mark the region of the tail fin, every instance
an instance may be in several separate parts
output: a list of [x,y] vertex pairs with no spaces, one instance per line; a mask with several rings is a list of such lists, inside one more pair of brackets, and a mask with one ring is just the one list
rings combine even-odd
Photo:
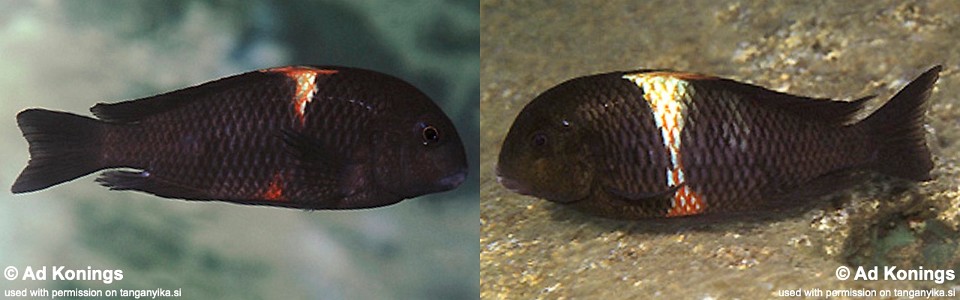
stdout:
[[17,114],[17,121],[22,132],[29,145],[30,160],[13,185],[11,189],[13,193],[22,193],[40,190],[65,182],[72,180],[100,169],[98,156],[101,148],[100,138],[103,126],[100,122],[94,119],[69,113],[52,111],[40,109],[29,109]]
[[925,72],[906,86],[883,106],[863,121],[857,126],[864,126],[877,148],[877,153],[873,168],[882,173],[893,176],[918,181],[925,181],[931,179],[929,172],[933,166],[930,153],[925,141],[925,133],[923,128],[927,106],[926,102],[942,68],[938,65]]

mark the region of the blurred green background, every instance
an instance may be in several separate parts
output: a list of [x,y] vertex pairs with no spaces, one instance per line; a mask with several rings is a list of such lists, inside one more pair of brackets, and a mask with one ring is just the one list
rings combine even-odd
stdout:
[[133,192],[110,192],[94,183],[93,175],[37,193],[14,196],[7,192],[0,193],[0,267],[65,266],[69,269],[121,269],[125,278],[108,285],[98,281],[0,281],[0,288],[182,289],[186,298],[279,299],[475,299],[479,293],[479,208],[478,204],[479,126],[479,6],[478,1],[361,1],[0,1],[0,97],[2,172],[2,186],[9,187],[28,159],[27,146],[15,124],[15,113],[31,106],[88,114],[88,108],[98,102],[112,102],[143,97],[258,68],[292,64],[341,65],[371,69],[404,78],[433,98],[453,119],[467,147],[471,172],[466,183],[455,191],[408,200],[392,206],[362,211],[315,212],[224,204],[169,200]]

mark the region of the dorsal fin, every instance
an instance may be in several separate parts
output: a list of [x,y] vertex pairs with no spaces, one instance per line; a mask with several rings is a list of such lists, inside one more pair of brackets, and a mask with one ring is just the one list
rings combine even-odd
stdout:
[[714,76],[697,73],[685,72],[677,71],[669,69],[641,69],[625,72],[620,72],[624,75],[641,75],[652,77],[672,77],[678,79],[687,81],[708,80],[715,80],[720,78]]
[[839,101],[827,98],[815,98],[792,95],[771,90],[758,86],[726,79],[711,79],[695,80],[698,86],[704,86],[708,85],[712,88],[733,91],[755,101],[760,105],[764,105],[792,113],[806,120],[818,120],[828,123],[841,124],[850,121],[854,114],[861,110],[866,101],[875,97],[874,95],[864,97],[851,101]]
[[207,96],[230,88],[255,84],[262,84],[267,79],[282,80],[286,77],[281,74],[261,71],[254,71],[228,77],[186,88],[149,97],[115,103],[99,103],[91,108],[91,112],[100,119],[108,122],[123,123],[129,123],[136,122],[146,117],[175,109],[196,100],[203,99]]

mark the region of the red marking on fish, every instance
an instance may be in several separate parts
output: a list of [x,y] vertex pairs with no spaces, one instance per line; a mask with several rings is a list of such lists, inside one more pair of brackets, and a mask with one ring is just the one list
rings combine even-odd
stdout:
[[275,173],[266,190],[261,193],[262,198],[266,200],[273,201],[285,201],[283,187],[284,183],[284,179],[281,172]]
[[666,214],[667,217],[675,217],[693,215],[699,214],[704,212],[705,207],[700,194],[695,192],[690,188],[688,186],[684,185],[677,190],[672,201],[672,207]]

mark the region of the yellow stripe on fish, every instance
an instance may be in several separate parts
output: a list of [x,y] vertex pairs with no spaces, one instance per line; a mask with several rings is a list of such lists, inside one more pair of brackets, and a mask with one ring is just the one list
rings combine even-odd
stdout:
[[680,135],[683,129],[686,104],[690,102],[694,91],[688,81],[682,79],[685,74],[673,75],[669,73],[655,72],[653,73],[643,73],[627,74],[622,77],[634,83],[643,90],[643,96],[653,113],[655,123],[660,130],[664,146],[670,157],[671,167],[667,169],[667,185],[672,188],[680,186],[675,193],[666,216],[683,216],[701,213],[705,207],[700,195],[684,184],[684,171],[680,149],[682,145]]

